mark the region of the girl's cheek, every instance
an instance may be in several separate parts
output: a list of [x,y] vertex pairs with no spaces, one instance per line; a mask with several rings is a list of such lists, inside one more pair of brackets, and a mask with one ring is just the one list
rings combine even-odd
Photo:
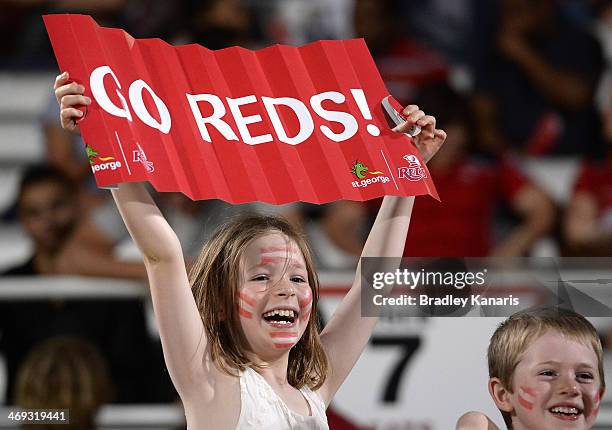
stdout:
[[524,409],[528,411],[532,411],[537,400],[537,395],[536,391],[532,388],[524,386],[520,386],[517,395],[518,402]]
[[253,312],[256,306],[256,301],[253,295],[249,293],[246,289],[240,290],[242,291],[237,292],[235,297],[237,309],[240,316],[249,319],[253,318]]
[[312,304],[313,298],[311,289],[308,287],[298,292],[298,303],[300,307],[300,320],[305,321],[309,319],[312,308]]

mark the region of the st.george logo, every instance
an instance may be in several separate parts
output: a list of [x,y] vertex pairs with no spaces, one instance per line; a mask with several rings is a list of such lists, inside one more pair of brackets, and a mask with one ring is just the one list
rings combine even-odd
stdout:
[[426,177],[425,170],[418,159],[415,155],[406,155],[402,158],[408,162],[408,167],[403,166],[398,168],[398,178],[407,179],[411,181],[417,181],[422,179]]
[[[98,172],[102,170],[115,170],[121,167],[121,162],[117,160],[113,157],[100,157],[98,152],[89,145],[86,145],[85,147],[88,159],[92,169],[94,172]],[[102,161],[102,163],[96,164],[98,161]]]

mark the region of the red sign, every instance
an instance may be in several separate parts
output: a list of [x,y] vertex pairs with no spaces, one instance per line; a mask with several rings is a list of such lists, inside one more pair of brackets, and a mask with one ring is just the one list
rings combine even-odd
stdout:
[[61,71],[69,71],[71,79],[84,85],[92,103],[79,125],[98,186],[105,186],[132,181],[148,181],[159,191],[179,191],[195,200],[217,198],[233,203],[260,201],[278,204],[296,201],[323,203],[338,200],[365,200],[384,195],[437,195],[422,159],[409,137],[391,132],[380,104],[388,93],[363,40],[321,41],[297,48],[277,45],[256,51],[235,47],[214,51],[195,44],[175,47],[157,39],[135,39],[121,29],[99,27],[91,17],[83,15],[46,15],[44,19]]

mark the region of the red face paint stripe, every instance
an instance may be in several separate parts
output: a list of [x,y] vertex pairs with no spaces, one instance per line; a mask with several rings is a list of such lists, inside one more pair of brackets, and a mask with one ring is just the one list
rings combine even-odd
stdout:
[[522,390],[527,394],[534,397],[536,396],[536,394],[535,390],[532,389],[527,387],[518,387]]
[[599,412],[600,407],[599,403],[601,399],[601,393],[599,392],[597,392],[594,397],[594,400],[595,406],[591,414],[593,416],[597,416]]
[[[280,263],[285,264],[288,258],[284,257],[268,256],[262,256],[262,258],[260,264],[262,265],[271,264],[275,264]],[[302,264],[296,259],[291,258],[290,262],[292,266],[302,266]]]
[[298,332],[273,332],[269,334],[273,338],[287,338],[296,337],[298,336]]
[[275,246],[271,247],[260,248],[260,253],[264,253],[281,252],[288,252],[289,250],[289,248],[285,246],[286,247],[280,246],[273,247]]
[[518,397],[518,401],[524,408],[528,410],[532,410],[534,405],[534,404],[526,400],[519,395]]
[[247,318],[252,318],[252,313],[247,311],[241,307],[238,307],[238,311],[240,316]]
[[280,349],[281,348],[290,348],[294,346],[296,344],[292,343],[275,343],[274,345],[275,347]]
[[[305,308],[310,305],[311,305],[312,301],[312,296],[313,295],[309,294],[308,297],[305,297],[298,300],[298,303],[301,308]],[[308,292],[310,293],[310,291]]]
[[256,303],[254,299],[243,292],[239,292],[241,293],[238,293],[238,298],[242,300],[249,305],[255,307]]

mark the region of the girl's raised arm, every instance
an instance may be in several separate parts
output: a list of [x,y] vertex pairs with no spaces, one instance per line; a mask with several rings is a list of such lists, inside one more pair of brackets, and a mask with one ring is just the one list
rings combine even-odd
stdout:
[[[361,317],[361,263],[357,267],[355,279],[351,288],[320,335],[329,360],[331,369],[325,383],[319,391],[328,404],[351,370],[367,344],[377,321],[378,317]],[[414,197],[385,196],[362,252],[362,257],[402,257],[414,201]],[[403,110],[408,120],[393,130],[399,132],[406,132],[411,125],[416,124],[422,128],[421,132],[414,140],[426,162],[436,153],[446,138],[446,132],[435,128],[436,123],[434,117],[427,115],[415,105],[410,105]]]
[[[206,339],[202,322],[190,288],[180,242],[142,183],[127,183],[121,185],[112,193],[120,213],[131,236],[142,253],[150,285],[152,298],[161,338],[166,363],[173,381],[181,396],[188,393],[194,381],[199,380],[200,390],[202,382],[210,379],[206,377],[210,369],[204,367],[204,352],[206,348]],[[68,83],[69,75],[65,73],[57,77],[54,85],[56,97],[60,106],[60,116],[63,129],[79,132],[77,120],[82,116],[76,106],[89,104],[90,100],[83,95],[84,87],[75,83]],[[205,376],[202,378],[194,378],[195,374]]]
[[465,414],[461,416],[456,425],[456,430],[500,430],[484,413],[472,411]]

